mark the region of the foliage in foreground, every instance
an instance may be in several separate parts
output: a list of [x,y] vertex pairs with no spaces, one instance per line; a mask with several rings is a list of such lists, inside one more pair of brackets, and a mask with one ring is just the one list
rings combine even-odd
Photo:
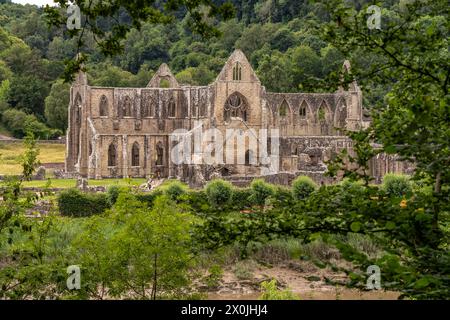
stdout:
[[[2,203],[0,214],[0,258],[4,266],[0,270],[0,297],[14,299],[39,299],[50,298],[83,299],[127,298],[144,299],[179,298],[186,294],[186,288],[189,283],[188,269],[193,261],[190,230],[195,219],[191,214],[180,208],[166,196],[157,196],[151,210],[129,193],[121,193],[112,209],[103,214],[81,219],[71,219],[59,217],[52,214],[42,218],[26,218],[22,216],[24,204],[20,198],[9,191],[4,195],[8,201]],[[69,291],[66,286],[66,270],[69,265],[79,265],[81,270],[81,290]]]
[[265,281],[261,283],[262,295],[258,298],[261,300],[300,300],[300,298],[289,290],[290,289],[279,290],[277,287],[277,283],[275,279],[274,279],[270,281]]
[[300,200],[307,198],[312,192],[317,189],[317,185],[316,184],[311,178],[305,176],[301,176],[297,178],[292,182],[292,192],[295,199]]
[[63,216],[84,217],[103,213],[106,209],[110,207],[110,203],[106,195],[102,193],[84,193],[77,189],[69,189],[63,191],[59,193],[57,199],[59,211]]

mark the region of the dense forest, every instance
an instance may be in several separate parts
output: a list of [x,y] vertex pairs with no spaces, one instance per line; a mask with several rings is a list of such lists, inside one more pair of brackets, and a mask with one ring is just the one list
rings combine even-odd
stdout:
[[[125,40],[123,53],[112,58],[106,57],[101,53],[92,34],[84,33],[84,45],[80,50],[90,58],[86,66],[91,85],[137,87],[146,85],[153,73],[161,63],[167,62],[181,84],[205,85],[212,82],[220,71],[231,52],[236,48],[242,49],[249,59],[261,80],[268,90],[277,92],[322,91],[324,88],[307,86],[313,80],[324,79],[331,73],[339,70],[345,58],[351,59],[353,63],[364,65],[370,64],[370,57],[364,56],[346,57],[336,48],[321,39],[316,31],[329,18],[322,4],[301,0],[251,0],[241,1],[233,0],[235,18],[224,22],[212,21],[222,36],[203,38],[190,30],[185,13],[181,12],[175,21],[166,25],[144,24],[140,30],[132,29]],[[63,134],[67,126],[68,84],[61,79],[65,60],[74,58],[77,52],[77,37],[71,39],[64,28],[49,27],[43,9],[35,6],[14,4],[1,0],[0,9],[0,134],[23,137],[27,128],[40,138],[52,138]],[[373,85],[365,90],[365,104],[368,108],[373,103],[381,101],[386,91]],[[106,31],[112,27],[114,19],[103,19],[99,23]],[[369,1],[354,0],[356,10]],[[127,16],[123,14],[117,18],[126,22]]]

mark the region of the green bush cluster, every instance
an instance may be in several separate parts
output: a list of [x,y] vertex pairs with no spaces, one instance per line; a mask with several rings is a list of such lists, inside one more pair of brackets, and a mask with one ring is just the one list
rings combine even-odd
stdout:
[[234,188],[231,200],[232,207],[237,210],[241,210],[246,208],[247,207],[251,206],[251,200],[252,190],[249,188]]
[[164,192],[171,200],[176,201],[180,199],[180,197],[186,193],[186,187],[180,182],[176,180],[175,181],[171,181],[165,188]]
[[250,197],[253,203],[261,206],[265,204],[267,199],[272,196],[273,196],[275,192],[275,188],[270,184],[266,182],[262,179],[256,179],[252,181],[251,186],[251,195]]
[[137,200],[141,202],[146,204],[148,207],[152,207],[154,202],[157,197],[162,195],[164,194],[162,190],[157,189],[150,192],[142,193],[136,193],[135,196]]
[[106,197],[108,205],[112,207],[115,204],[120,193],[122,188],[121,187],[116,185],[113,185],[107,188]]
[[233,188],[230,182],[225,181],[220,179],[216,179],[207,184],[206,189],[206,193],[211,206],[218,208],[225,206],[230,203],[233,193]]
[[389,196],[398,197],[402,197],[412,192],[412,185],[410,180],[408,176],[404,175],[394,174],[386,174],[383,179],[383,184],[382,186],[384,190]]
[[293,181],[292,186],[292,194],[295,200],[302,200],[308,197],[313,192],[317,189],[317,185],[316,184],[310,177],[304,176],[299,176]]
[[90,216],[103,213],[106,209],[110,208],[107,197],[106,193],[84,193],[77,189],[69,189],[63,191],[59,194],[57,199],[59,211],[63,216],[82,217]]
[[15,137],[20,138],[24,137],[27,132],[32,132],[34,136],[40,139],[51,139],[56,137],[62,134],[61,130],[48,128],[45,124],[39,121],[36,116],[32,114],[28,114],[23,111],[15,109],[9,109],[4,111],[2,117],[2,121],[7,129],[11,131]]

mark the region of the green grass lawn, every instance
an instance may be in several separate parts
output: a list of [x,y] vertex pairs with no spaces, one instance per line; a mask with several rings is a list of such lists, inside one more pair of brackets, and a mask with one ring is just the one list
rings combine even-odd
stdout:
[[[22,143],[14,143],[10,144],[4,143],[0,143],[0,175],[18,175],[22,173],[22,168],[20,164],[20,156],[24,153],[25,149]],[[65,159],[65,144],[53,144],[37,143],[40,149],[40,153],[38,158],[41,163],[64,163]]]
[[[92,180],[88,180],[88,185],[91,186],[112,186],[110,185],[126,186],[130,185],[134,186],[138,186],[146,182],[146,179],[142,178],[134,178],[132,179],[112,179]],[[50,188],[71,188],[76,186],[76,179],[51,179],[51,183]],[[48,182],[45,179],[41,181],[27,181],[23,182],[23,187],[31,187],[44,188]]]

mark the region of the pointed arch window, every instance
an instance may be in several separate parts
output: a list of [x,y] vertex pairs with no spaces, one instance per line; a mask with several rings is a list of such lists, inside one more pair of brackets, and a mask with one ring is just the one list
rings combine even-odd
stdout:
[[100,116],[108,116],[108,100],[105,95],[102,95],[101,100],[100,98],[99,111]]
[[117,166],[117,152],[116,147],[112,142],[109,146],[108,151],[108,166],[111,167]]
[[77,93],[77,95],[75,99],[75,120],[77,124],[80,124],[81,122],[81,113],[82,103],[82,99],[79,93]]
[[176,114],[176,106],[175,102],[173,98],[171,98],[168,105],[168,116],[172,118],[175,118]]
[[317,112],[317,115],[319,122],[326,122],[328,119],[328,109],[326,105],[325,101],[322,101],[322,102]]
[[303,101],[300,106],[299,111],[299,117],[302,119],[306,119],[307,115],[307,108],[308,108],[306,103],[307,102]]
[[347,107],[345,101],[342,101],[336,111],[335,118],[335,126],[343,128],[344,126],[345,128],[347,117]]
[[139,144],[136,142],[135,141],[132,147],[132,151],[131,153],[132,159],[131,157],[132,166],[139,166],[140,159],[139,158]]
[[254,156],[252,150],[248,149],[245,154],[245,166],[249,166],[256,163],[255,162]]
[[141,112],[141,116],[144,117],[154,117],[155,115],[155,106],[153,98],[149,97],[145,97],[142,99]]
[[236,62],[233,68],[233,81],[241,81],[242,79],[242,68],[239,62]]
[[280,117],[286,117],[288,113],[289,107],[289,106],[286,100],[283,100],[282,104],[280,106],[279,113]]
[[207,113],[207,109],[206,102],[203,98],[200,104],[200,117],[205,117]]
[[158,166],[163,165],[163,160],[164,150],[161,142],[157,142],[159,143],[156,146],[156,154],[157,156],[156,161],[156,165]]
[[123,116],[126,117],[131,117],[132,115],[132,105],[131,100],[127,95],[124,99],[122,108]]

